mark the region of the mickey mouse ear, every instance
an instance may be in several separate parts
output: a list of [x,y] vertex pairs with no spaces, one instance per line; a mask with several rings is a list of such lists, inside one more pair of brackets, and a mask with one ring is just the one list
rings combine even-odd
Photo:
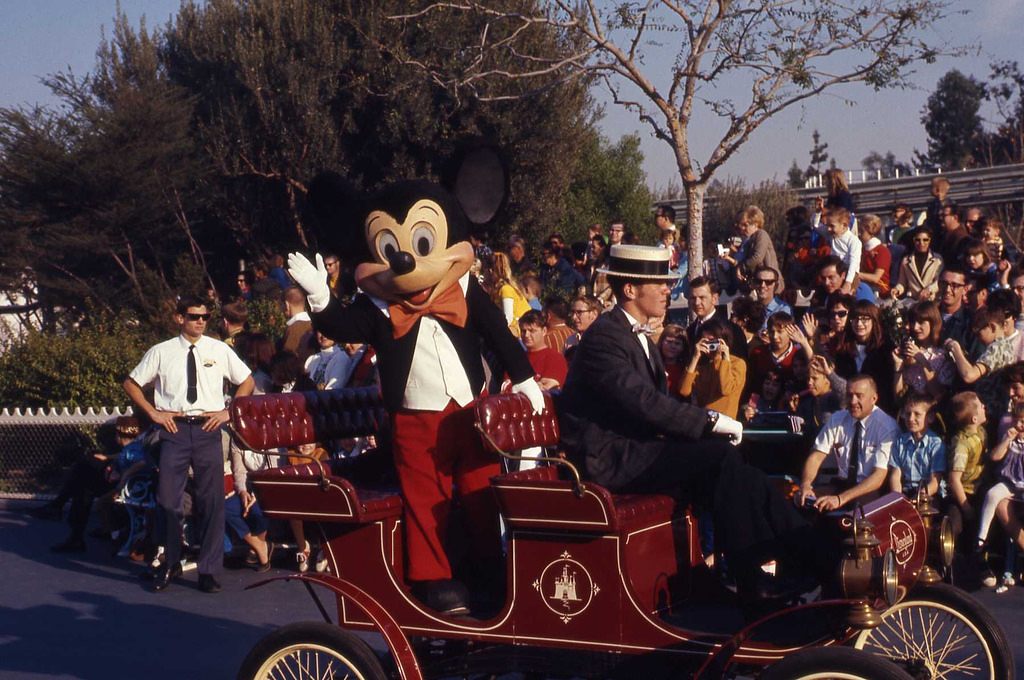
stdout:
[[507,199],[509,178],[506,166],[496,149],[489,147],[481,147],[466,152],[463,156],[454,181],[453,192],[471,223],[481,225],[490,222],[499,212]]

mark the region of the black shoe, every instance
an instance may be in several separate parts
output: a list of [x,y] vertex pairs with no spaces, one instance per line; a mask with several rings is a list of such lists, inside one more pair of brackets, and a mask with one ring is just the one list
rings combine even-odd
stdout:
[[182,569],[179,562],[172,567],[164,565],[157,571],[153,579],[153,591],[158,592],[165,590],[177,577],[182,575]]
[[212,574],[199,574],[198,585],[199,590],[206,593],[216,593],[221,591],[221,585]]
[[58,521],[62,520],[63,516],[63,508],[48,503],[43,505],[32,508],[27,511],[30,516],[39,519]]
[[469,612],[468,603],[469,597],[468,590],[461,582],[450,579],[435,580],[415,582],[412,587],[412,592],[414,596],[429,608],[445,615],[463,615]]
[[268,542],[268,546],[267,561],[264,563],[259,563],[258,560],[254,568],[257,573],[265,573],[271,569],[271,562],[275,548],[274,542]]
[[63,554],[80,553],[86,552],[86,545],[82,539],[76,539],[70,538],[63,542],[50,547],[51,552]]

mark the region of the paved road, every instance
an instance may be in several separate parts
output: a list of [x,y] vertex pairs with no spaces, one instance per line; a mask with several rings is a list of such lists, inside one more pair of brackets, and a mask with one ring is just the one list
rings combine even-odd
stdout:
[[[226,571],[223,580],[224,592],[212,596],[196,590],[194,570],[162,594],[149,592],[138,578],[139,567],[122,558],[111,557],[104,544],[93,540],[87,554],[71,557],[52,555],[46,547],[64,538],[64,525],[32,519],[17,510],[0,508],[0,679],[80,678],[91,680],[146,678],[150,680],[234,678],[241,661],[255,642],[272,629],[289,622],[320,619],[318,611],[302,587],[294,583],[271,584],[255,592],[242,588],[263,578],[250,570]],[[974,593],[1003,625],[1015,649],[1018,668],[1024,669],[1024,586],[999,596],[984,590]]]

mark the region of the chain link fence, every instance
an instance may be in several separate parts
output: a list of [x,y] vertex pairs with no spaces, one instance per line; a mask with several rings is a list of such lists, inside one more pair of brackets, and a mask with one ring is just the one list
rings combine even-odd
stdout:
[[0,499],[49,499],[56,495],[68,470],[85,452],[110,449],[113,443],[114,422],[118,416],[131,415],[131,409],[92,409],[70,411],[66,408],[61,410],[3,409],[0,413]]

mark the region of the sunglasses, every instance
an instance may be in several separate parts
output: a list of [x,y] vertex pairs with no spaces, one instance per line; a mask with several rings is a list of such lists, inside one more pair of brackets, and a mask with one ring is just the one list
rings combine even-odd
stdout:
[[755,283],[759,286],[772,286],[776,284],[777,280],[775,279],[757,279]]
[[962,284],[953,282],[945,281],[939,281],[938,285],[941,288],[951,288],[955,290],[966,287],[966,284]]
[[848,313],[847,311],[840,310],[836,310],[831,312],[831,316],[837,318],[843,318],[847,317]]
[[201,314],[195,313],[187,313],[184,315],[188,321],[209,321],[211,317],[211,313],[205,313]]
[[916,243],[930,243],[931,239],[929,238],[916,238],[912,240]]

